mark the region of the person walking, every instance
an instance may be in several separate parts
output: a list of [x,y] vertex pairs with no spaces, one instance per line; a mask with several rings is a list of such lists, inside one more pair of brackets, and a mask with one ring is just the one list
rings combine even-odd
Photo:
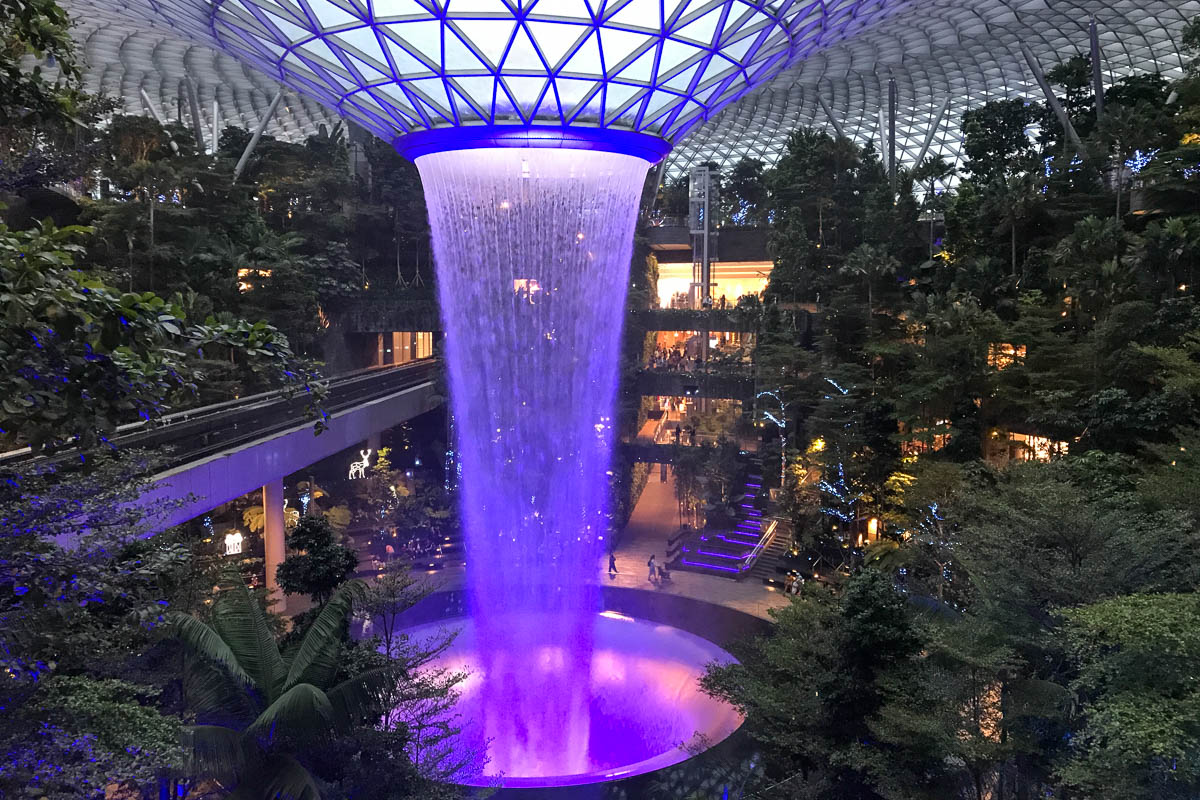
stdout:
[[648,577],[649,582],[653,583],[657,572],[657,566],[655,556],[653,553],[647,563],[649,572]]
[[677,424],[674,430],[674,444],[679,446],[681,437],[681,425]]
[[610,551],[609,556],[608,571],[610,578],[614,577],[619,571],[616,566],[615,558],[615,554]]

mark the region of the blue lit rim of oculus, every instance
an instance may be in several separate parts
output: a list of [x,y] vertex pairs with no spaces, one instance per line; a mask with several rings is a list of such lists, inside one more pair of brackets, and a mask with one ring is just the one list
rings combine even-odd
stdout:
[[[479,146],[512,146],[521,140],[495,128],[525,128],[542,134],[527,137],[521,146],[587,147],[651,157],[721,108],[816,50],[842,40],[909,2],[898,0],[446,0],[148,0],[159,18],[190,39],[215,42],[220,48],[356,122],[410,155],[468,146],[472,134],[429,135],[441,129],[478,127]],[[668,145],[634,144],[629,134],[647,134]],[[554,128],[570,130],[566,137],[547,135]]]

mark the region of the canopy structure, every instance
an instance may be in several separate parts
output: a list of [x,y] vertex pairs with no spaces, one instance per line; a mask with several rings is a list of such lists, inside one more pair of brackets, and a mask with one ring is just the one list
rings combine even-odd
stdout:
[[410,132],[466,125],[551,125],[641,132],[673,142],[672,171],[708,160],[729,164],[746,155],[774,163],[791,129],[801,124],[840,131],[860,143],[885,141],[889,79],[897,86],[896,142],[900,163],[911,162],[921,151],[957,160],[961,112],[999,96],[1041,96],[1020,48],[1026,44],[1044,68],[1089,49],[1088,25],[1095,16],[1106,83],[1135,71],[1180,72],[1179,35],[1187,21],[1200,13],[1200,0],[798,0],[353,0],[66,0],[87,59],[87,89],[118,97],[129,114],[146,111],[141,89],[164,117],[190,115],[189,81],[206,130],[216,121],[254,127],[283,83],[283,100],[267,130],[277,136],[300,138],[344,115],[392,142]]

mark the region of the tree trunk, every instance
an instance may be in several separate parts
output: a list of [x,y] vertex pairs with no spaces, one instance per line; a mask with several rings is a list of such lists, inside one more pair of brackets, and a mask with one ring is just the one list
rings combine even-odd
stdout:
[[1017,273],[1017,255],[1016,232],[1016,220],[1014,215],[1010,231],[1011,268],[1012,275],[1015,276]]

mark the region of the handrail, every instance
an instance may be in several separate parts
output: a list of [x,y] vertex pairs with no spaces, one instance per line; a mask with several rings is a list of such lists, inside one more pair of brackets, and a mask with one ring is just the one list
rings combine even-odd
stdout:
[[[157,449],[189,441],[190,448],[176,453],[170,461],[175,464],[191,462],[220,451],[295,426],[307,401],[303,394],[275,390],[231,401],[227,401],[176,413],[152,423],[133,423],[118,430],[120,435],[113,437],[113,445],[130,448],[151,447]],[[429,358],[387,368],[356,371],[330,380],[325,412],[334,414],[421,381],[430,380],[438,360]],[[0,464],[17,462],[33,457],[28,447],[0,454]],[[63,453],[45,457],[50,461],[63,458]]]
[[744,565],[739,572],[739,578],[741,577],[741,573],[748,572],[754,565],[763,550],[773,541],[778,525],[778,520],[772,518],[758,543],[748,556],[746,556]]

